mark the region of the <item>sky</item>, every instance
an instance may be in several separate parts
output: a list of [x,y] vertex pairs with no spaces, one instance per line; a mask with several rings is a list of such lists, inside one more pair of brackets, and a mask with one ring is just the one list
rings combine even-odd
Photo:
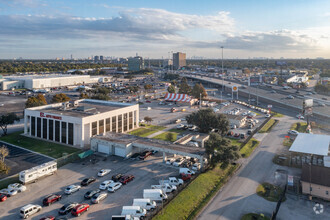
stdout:
[[107,57],[129,57],[137,55],[147,58],[169,58],[172,52],[185,52],[188,58],[199,57],[221,59],[223,51],[223,59],[264,57],[271,58],[330,58],[330,1],[326,0],[232,0],[168,0],[164,1],[156,0],[73,0],[0,0],[0,59],[9,59],[21,57],[25,59],[38,59],[69,58],[71,54],[75,58],[86,58],[91,56],[100,55]]

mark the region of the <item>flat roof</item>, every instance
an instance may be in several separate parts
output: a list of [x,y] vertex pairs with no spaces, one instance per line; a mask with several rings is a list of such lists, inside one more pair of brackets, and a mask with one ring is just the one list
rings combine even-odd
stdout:
[[111,111],[130,106],[134,106],[131,104],[116,102],[98,100],[84,99],[85,100],[78,101],[78,105],[74,106],[72,102],[70,106],[66,108],[65,108],[61,105],[48,105],[43,107],[45,108],[30,108],[30,110],[34,110],[39,111],[45,113],[61,115],[82,118],[107,112]]
[[175,144],[171,142],[154,139],[152,139],[125,134],[119,133],[108,132],[103,135],[92,137],[99,139],[112,142],[126,144],[133,144],[134,146],[134,143],[146,145],[146,148],[148,145],[154,147],[170,149],[171,150],[183,152],[191,154],[201,155],[201,156],[205,154],[205,149],[203,148],[199,148],[185,145]]
[[295,152],[309,154],[319,155],[328,156],[329,152],[330,136],[328,135],[311,134],[305,133],[299,133],[289,150],[291,152]]
[[57,78],[83,78],[90,77],[90,75],[80,75],[62,74],[43,74],[41,75],[24,75],[18,76],[20,75],[7,76],[4,78],[9,79],[18,79],[22,80],[31,79],[43,79],[48,78],[46,79]]

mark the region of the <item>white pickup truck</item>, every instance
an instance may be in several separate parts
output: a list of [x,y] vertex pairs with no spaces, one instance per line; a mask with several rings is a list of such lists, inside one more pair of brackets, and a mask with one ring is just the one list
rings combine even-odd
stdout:
[[167,183],[163,184],[165,185],[151,185],[151,188],[154,189],[161,189],[163,192],[168,193],[175,192],[173,191],[177,190],[177,187],[175,185],[171,185]]
[[180,186],[184,183],[182,179],[178,179],[174,177],[169,177],[169,179],[167,180],[160,180],[159,183],[161,185],[163,185],[167,183],[167,184],[171,185]]

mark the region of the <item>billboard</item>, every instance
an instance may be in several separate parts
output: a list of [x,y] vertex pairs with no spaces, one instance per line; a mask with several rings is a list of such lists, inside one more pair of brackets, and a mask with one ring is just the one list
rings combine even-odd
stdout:
[[252,86],[259,85],[262,83],[262,76],[260,75],[258,76],[250,76],[248,79],[248,86]]
[[232,92],[238,92],[238,86],[234,85],[233,87],[232,85]]

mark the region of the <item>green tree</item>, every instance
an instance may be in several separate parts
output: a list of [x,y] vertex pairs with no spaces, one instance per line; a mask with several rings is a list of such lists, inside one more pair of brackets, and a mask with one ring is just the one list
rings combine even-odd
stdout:
[[47,102],[45,98],[42,94],[38,94],[36,97],[34,96],[28,98],[25,104],[26,109],[27,108],[34,107],[38,106],[47,105]]
[[189,86],[186,78],[182,78],[181,83],[179,89],[179,93],[182,94],[190,94],[191,92],[191,87]]
[[227,118],[224,114],[220,114],[214,113],[213,109],[207,108],[209,109],[201,109],[197,112],[194,112],[186,117],[187,122],[194,125],[198,126],[201,132],[206,133],[210,132],[212,128],[217,129],[218,129],[220,134],[224,135],[228,132],[229,128],[229,122]]
[[144,84],[144,89],[146,90],[150,90],[154,87],[150,84],[146,84],[145,86]]
[[175,93],[175,86],[171,85],[170,85],[167,90],[168,90],[169,93]]
[[0,126],[3,131],[3,136],[7,135],[7,126],[11,124],[14,124],[16,120],[17,121],[19,121],[20,120],[18,116],[15,113],[11,112],[12,113],[8,113],[4,115],[1,115],[0,118]]
[[166,140],[170,141],[174,141],[174,134],[172,132],[168,132],[166,135]]
[[71,100],[67,95],[63,93],[58,93],[60,94],[55,94],[52,98],[52,103],[59,103],[66,102]]
[[5,157],[6,157],[9,155],[9,151],[7,147],[6,146],[2,146],[1,148],[0,146],[0,174],[8,174],[10,170],[10,167],[5,164]]
[[201,83],[197,84],[199,83],[196,83],[192,90],[191,95],[198,99],[200,98],[200,94],[202,98],[203,98],[207,97],[207,93],[205,89]]
[[98,93],[94,95],[90,98],[100,100],[104,100],[107,101],[112,99],[106,94]]
[[237,146],[232,146],[230,140],[219,135],[220,134],[212,133],[210,136],[209,141],[208,139],[205,143],[205,152],[208,156],[209,159],[210,157],[210,164],[213,168],[217,163],[223,163],[221,164],[225,167],[231,162],[236,160],[240,157],[239,150]]

